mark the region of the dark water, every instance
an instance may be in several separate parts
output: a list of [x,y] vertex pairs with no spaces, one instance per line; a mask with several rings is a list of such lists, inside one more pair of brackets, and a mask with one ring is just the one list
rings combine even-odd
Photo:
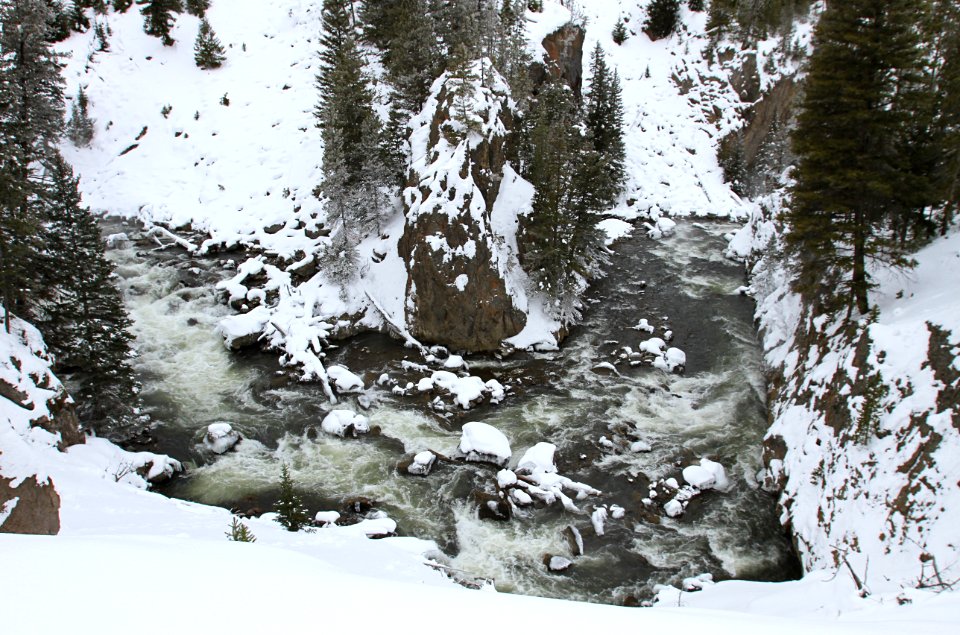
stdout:
[[[358,439],[338,439],[315,433],[330,408],[318,386],[289,383],[271,354],[229,354],[212,328],[229,310],[217,304],[209,282],[231,275],[218,261],[191,262],[184,253],[137,255],[135,248],[111,252],[125,282],[129,307],[135,320],[146,401],[158,424],[156,449],[186,461],[190,472],[165,488],[170,496],[242,509],[271,509],[282,463],[286,463],[312,511],[342,509],[347,500],[364,496],[398,522],[401,533],[435,540],[450,558],[449,566],[479,578],[492,579],[499,590],[618,604],[628,596],[647,598],[655,585],[710,571],[717,578],[784,579],[799,573],[786,537],[779,526],[773,498],[758,489],[756,479],[766,418],[760,352],[753,333],[752,302],[734,292],[743,282],[742,268],[721,258],[725,225],[683,224],[676,235],[657,243],[638,236],[618,243],[609,276],[590,292],[584,322],[574,329],[560,352],[468,359],[473,374],[500,380],[511,395],[500,405],[443,413],[433,412],[425,398],[400,398],[374,384],[383,372],[405,384],[425,374],[404,370],[402,361],[422,362],[418,353],[378,334],[359,336],[328,352],[328,362],[344,364],[366,380],[365,413],[382,434]],[[479,519],[472,492],[493,489],[495,469],[476,465],[444,464],[426,479],[401,475],[395,467],[406,456],[427,448],[450,455],[459,443],[459,429],[465,421],[486,421],[509,437],[516,460],[537,441],[557,444],[559,473],[599,489],[603,494],[578,502],[579,515],[556,506],[520,509],[508,523]],[[722,463],[733,485],[729,492],[708,492],[692,501],[685,515],[674,520],[643,502],[651,480],[673,476],[703,456]],[[686,352],[686,372],[679,376],[620,360],[624,345],[635,349],[649,334],[631,329],[642,318],[674,335],[671,344]],[[245,438],[237,450],[219,458],[205,451],[199,443],[203,429],[214,421],[229,421]],[[548,573],[542,559],[548,554],[572,557],[564,530],[571,525],[584,537],[585,552],[564,575]],[[622,520],[608,520],[604,536],[596,536],[589,519],[595,506],[615,504],[627,510]],[[629,445],[638,439],[651,445],[651,452],[630,452]],[[617,374],[593,370],[599,362],[617,362]],[[361,408],[355,396],[334,407]]]

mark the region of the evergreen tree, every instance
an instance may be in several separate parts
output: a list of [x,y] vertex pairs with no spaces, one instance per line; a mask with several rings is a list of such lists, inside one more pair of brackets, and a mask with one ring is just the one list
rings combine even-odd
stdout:
[[79,398],[78,413],[83,423],[96,429],[103,437],[128,438],[138,431],[139,388],[131,366],[133,336],[127,331],[131,324],[115,281],[112,264],[105,258],[100,231],[95,218],[81,204],[77,179],[64,159],[58,154],[51,159],[44,179],[46,187],[42,200],[47,221],[44,230],[44,275],[55,290],[54,296],[42,303],[37,326],[41,329],[48,347],[55,357],[57,372],[72,374],[80,389],[73,394]]
[[288,466],[284,463],[281,467],[280,492],[276,505],[277,521],[289,531],[294,532],[309,524],[310,518],[300,496],[295,492],[293,483]]
[[210,0],[184,0],[184,7],[189,14],[197,17],[204,18],[207,10],[210,5]]
[[320,98],[316,112],[324,140],[323,181],[314,192],[326,201],[328,219],[332,230],[331,241],[322,260],[329,276],[342,285],[355,275],[359,261],[355,251],[357,245],[369,232],[379,230],[380,221],[388,208],[387,193],[392,177],[387,158],[386,143],[380,120],[373,108],[373,95],[363,74],[363,59],[353,35],[352,18],[345,3],[327,0],[323,8],[324,31],[320,73],[317,78]]
[[912,190],[911,173],[903,145],[908,114],[900,97],[920,66],[918,36],[911,19],[917,4],[909,0],[850,0],[829,5],[815,29],[815,49],[810,61],[802,107],[792,139],[798,162],[790,207],[785,216],[790,226],[786,242],[799,263],[795,287],[828,309],[844,305],[865,315],[869,312],[867,260],[878,259],[905,265],[903,254],[892,245],[888,228],[893,216],[911,204]]
[[97,43],[97,50],[101,52],[106,52],[110,50],[108,28],[103,21],[96,21],[94,27],[95,35]]
[[678,25],[679,15],[679,0],[652,0],[647,9],[647,18],[644,26],[644,30],[652,40],[656,40],[668,37],[673,34]]
[[611,36],[614,42],[619,45],[623,44],[628,38],[628,33],[624,22],[621,18],[616,24],[611,34]]
[[701,12],[705,10],[705,0],[687,0],[688,8],[692,11],[697,12]]
[[332,79],[348,41],[355,47],[349,2],[345,0],[324,0],[321,11],[323,30],[320,40],[321,45],[319,71],[317,78],[317,82],[320,89],[320,97],[321,103],[328,101],[333,88]]
[[9,317],[13,312],[28,319],[32,316],[33,302],[45,293],[45,286],[38,277],[39,231],[42,219],[35,206],[39,185],[35,171],[39,161],[52,155],[63,128],[63,83],[60,58],[51,48],[53,11],[47,0],[0,1],[0,136],[0,299],[7,310],[6,326],[9,331]]
[[598,43],[592,53],[590,62],[591,82],[585,102],[585,122],[589,138],[602,164],[596,189],[601,201],[607,206],[612,205],[621,193],[626,176],[624,163],[625,159],[625,149],[623,137],[623,118],[622,91],[618,74],[609,70],[602,47]]
[[936,197],[943,209],[938,223],[940,235],[946,234],[960,208],[960,5],[951,0],[934,0],[927,22],[925,37],[931,66],[929,91],[934,97],[931,133],[933,165],[933,186]]
[[230,541],[244,542],[251,543],[256,542],[256,538],[247,525],[239,520],[237,517],[233,517],[229,531],[225,532],[225,534]]
[[112,5],[115,11],[119,13],[124,13],[133,5],[133,0],[112,0]]
[[175,43],[170,34],[175,21],[174,13],[182,12],[183,8],[180,0],[138,0],[137,4],[142,6],[141,12],[144,17],[144,29],[147,34],[160,38],[164,46],[171,46]]
[[89,115],[88,110],[88,99],[84,90],[80,87],[71,109],[71,116],[67,123],[65,134],[70,141],[75,145],[79,147],[85,147],[90,145],[95,133],[94,122]]
[[207,70],[218,68],[222,65],[225,59],[225,51],[220,42],[206,18],[202,18],[194,47],[195,53],[194,59],[196,64],[199,68]]
[[525,175],[535,188],[531,214],[522,221],[519,237],[522,264],[539,292],[551,300],[553,316],[566,324],[578,318],[578,298],[588,279],[599,274],[604,258],[602,237],[596,225],[602,203],[594,187],[602,169],[602,162],[580,131],[576,101],[570,89],[558,81],[552,81],[542,87],[531,116],[533,121],[530,134],[532,153]]

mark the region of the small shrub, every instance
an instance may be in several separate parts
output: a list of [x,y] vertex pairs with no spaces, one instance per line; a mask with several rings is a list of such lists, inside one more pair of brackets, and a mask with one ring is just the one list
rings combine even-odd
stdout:
[[251,543],[256,542],[256,538],[246,525],[236,517],[233,517],[229,532],[225,532],[225,534],[229,540],[234,541]]

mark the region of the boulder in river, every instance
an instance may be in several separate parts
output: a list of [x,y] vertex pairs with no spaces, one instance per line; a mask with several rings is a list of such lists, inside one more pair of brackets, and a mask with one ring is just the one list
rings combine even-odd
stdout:
[[208,425],[203,440],[203,445],[209,450],[217,454],[223,454],[234,448],[242,439],[240,433],[233,429],[231,424],[226,422],[218,422]]

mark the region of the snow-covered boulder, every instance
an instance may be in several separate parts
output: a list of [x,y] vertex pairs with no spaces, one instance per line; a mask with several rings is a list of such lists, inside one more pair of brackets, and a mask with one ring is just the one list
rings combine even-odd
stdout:
[[463,425],[459,451],[467,461],[492,463],[503,467],[508,463],[512,453],[509,441],[503,433],[488,424],[480,422],[468,422]]
[[437,458],[436,454],[430,451],[423,451],[416,454],[410,463],[406,466],[406,470],[409,474],[419,476],[426,476],[430,474],[436,464]]
[[554,444],[544,442],[540,442],[527,450],[521,458],[517,465],[517,469],[518,473],[533,474],[557,473],[557,468],[554,461],[556,449]]
[[555,573],[563,572],[568,570],[573,566],[573,562],[567,558],[561,556],[549,555],[544,558],[548,571]]
[[351,410],[334,410],[326,415],[321,424],[321,429],[326,433],[340,437],[351,436],[368,433],[370,429],[367,417],[358,414]]
[[685,481],[691,486],[701,490],[715,489],[719,491],[725,491],[729,489],[730,484],[725,471],[722,465],[707,458],[702,458],[699,465],[692,465],[683,469],[682,474]]
[[323,527],[335,525],[342,515],[338,512],[334,511],[321,511],[316,513],[314,519],[315,523]]
[[345,367],[338,365],[331,365],[326,369],[329,380],[336,388],[339,393],[357,393],[364,391],[364,384],[361,378]]
[[208,425],[203,440],[204,447],[216,454],[223,454],[234,448],[242,439],[240,433],[233,429],[232,424],[225,422],[217,422]]

